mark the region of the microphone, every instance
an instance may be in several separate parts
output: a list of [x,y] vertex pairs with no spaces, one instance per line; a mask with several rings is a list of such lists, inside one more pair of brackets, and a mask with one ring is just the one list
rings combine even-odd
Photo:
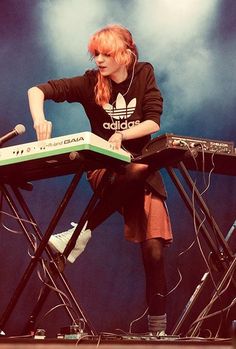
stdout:
[[15,137],[15,136],[23,134],[25,131],[25,126],[21,124],[17,124],[19,125],[16,125],[14,129],[1,137],[0,138],[0,146],[9,140]]

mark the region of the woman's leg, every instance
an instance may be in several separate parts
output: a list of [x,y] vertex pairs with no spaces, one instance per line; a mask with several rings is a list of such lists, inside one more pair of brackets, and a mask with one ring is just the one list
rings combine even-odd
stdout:
[[[100,183],[104,178],[106,184],[101,190],[99,187],[99,194],[101,198],[89,217],[87,218],[86,227],[80,232],[75,245],[68,257],[68,259],[72,264],[76,259],[84,250],[91,236],[91,232],[104,221],[113,213],[117,210],[121,210],[123,204],[130,201],[132,206],[132,200],[136,200],[137,194],[138,193],[143,190],[146,177],[149,173],[148,169],[148,165],[136,164],[131,164],[126,166],[124,173],[115,173],[107,178],[108,174],[106,170],[98,170],[93,173],[88,178],[93,189],[96,190]],[[53,235],[49,238],[49,245],[57,252],[63,253],[76,228],[76,224],[74,227],[65,232]]]
[[141,243],[141,248],[146,279],[146,295],[148,307],[149,308],[148,313],[148,321],[149,331],[153,333],[161,333],[166,331],[166,295],[167,291],[165,270],[164,261],[163,249],[164,249],[162,240],[157,238],[153,238],[145,241]]
[[[144,190],[145,180],[149,174],[148,165],[130,163],[132,164],[127,165],[123,173],[115,173],[111,175],[109,180],[103,189],[101,195],[101,199],[98,203],[93,211],[91,216],[88,221],[88,228],[93,230],[104,221],[112,214],[116,211],[121,209],[121,208],[125,203],[126,205],[134,200],[137,193]],[[95,190],[100,182],[91,178],[90,182],[93,189]]]

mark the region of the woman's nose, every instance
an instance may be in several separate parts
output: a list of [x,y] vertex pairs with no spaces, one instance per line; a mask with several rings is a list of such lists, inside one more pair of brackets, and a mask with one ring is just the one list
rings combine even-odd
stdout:
[[96,58],[97,61],[99,62],[103,62],[104,60],[104,56],[101,54],[99,54]]

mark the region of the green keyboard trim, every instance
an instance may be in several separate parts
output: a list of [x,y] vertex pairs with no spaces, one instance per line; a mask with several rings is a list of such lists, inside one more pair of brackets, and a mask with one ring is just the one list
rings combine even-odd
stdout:
[[129,163],[131,162],[131,158],[130,157],[113,151],[108,149],[100,148],[100,147],[89,144],[84,144],[78,145],[79,144],[61,149],[46,150],[38,153],[34,153],[27,155],[21,155],[13,157],[8,159],[2,160],[0,158],[0,166],[2,166],[19,163],[28,161],[33,160],[45,158],[53,156],[65,154],[78,151],[89,150],[103,155]]

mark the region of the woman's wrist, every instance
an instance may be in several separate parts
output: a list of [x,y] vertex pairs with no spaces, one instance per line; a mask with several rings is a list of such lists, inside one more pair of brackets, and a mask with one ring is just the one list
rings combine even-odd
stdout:
[[120,135],[121,137],[121,141],[125,140],[124,139],[124,135],[122,131],[116,131],[115,133]]

